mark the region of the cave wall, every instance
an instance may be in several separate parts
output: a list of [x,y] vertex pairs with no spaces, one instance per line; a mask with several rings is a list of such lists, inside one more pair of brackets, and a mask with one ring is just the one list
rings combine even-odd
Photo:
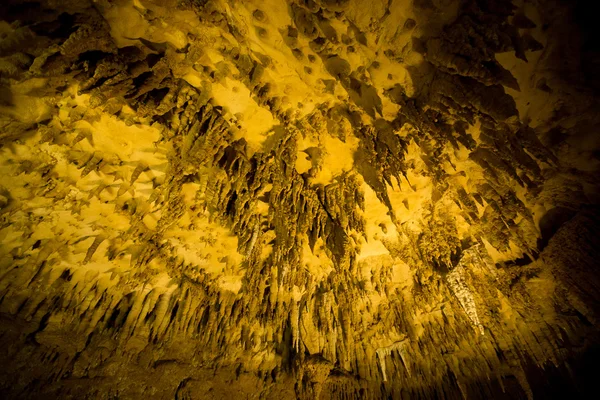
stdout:
[[598,151],[600,147],[594,28],[578,3],[557,1],[447,0],[183,1],[10,1],[0,12],[0,393],[7,398],[309,398],[546,398],[595,391],[589,370],[598,348]]

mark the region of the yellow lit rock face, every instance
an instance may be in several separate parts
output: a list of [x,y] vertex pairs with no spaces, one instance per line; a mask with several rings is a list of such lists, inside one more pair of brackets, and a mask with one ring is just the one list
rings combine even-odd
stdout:
[[[598,84],[593,67],[598,59],[584,10],[560,1],[448,0],[254,0],[8,1],[0,11],[0,398],[271,398],[545,398],[578,389],[580,397],[594,389],[588,370],[599,345],[598,204],[599,149]],[[561,23],[567,16],[581,25]]]

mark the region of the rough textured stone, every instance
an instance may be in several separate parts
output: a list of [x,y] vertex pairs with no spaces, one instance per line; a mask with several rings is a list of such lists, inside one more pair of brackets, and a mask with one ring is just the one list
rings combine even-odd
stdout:
[[555,0],[522,1],[488,0],[264,0],[172,0],[6,1],[0,9],[0,395],[4,398],[300,398],[549,398],[561,395],[597,396],[590,370],[598,353],[600,309],[598,186],[598,84],[591,68],[598,59],[590,20],[582,17],[581,5]]

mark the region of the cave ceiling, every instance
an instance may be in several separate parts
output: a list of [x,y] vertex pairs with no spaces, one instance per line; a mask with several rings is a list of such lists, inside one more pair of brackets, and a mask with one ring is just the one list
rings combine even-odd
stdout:
[[597,267],[600,254],[599,182],[600,176],[599,50],[590,35],[595,23],[578,2],[481,0],[82,0],[3,1],[0,11],[0,396],[7,398],[221,399],[231,397],[265,399],[439,398],[551,398],[557,391],[552,382],[567,382],[574,391],[586,365],[583,358],[599,345],[600,280]]

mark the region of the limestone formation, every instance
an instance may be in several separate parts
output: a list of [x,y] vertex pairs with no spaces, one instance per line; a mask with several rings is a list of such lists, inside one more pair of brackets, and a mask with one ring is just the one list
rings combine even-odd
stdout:
[[64,0],[5,0],[0,8],[0,398],[312,399],[463,398],[594,398],[598,395],[592,372],[600,343],[600,213],[600,172],[598,52],[593,33],[597,25],[582,2],[551,0]]

